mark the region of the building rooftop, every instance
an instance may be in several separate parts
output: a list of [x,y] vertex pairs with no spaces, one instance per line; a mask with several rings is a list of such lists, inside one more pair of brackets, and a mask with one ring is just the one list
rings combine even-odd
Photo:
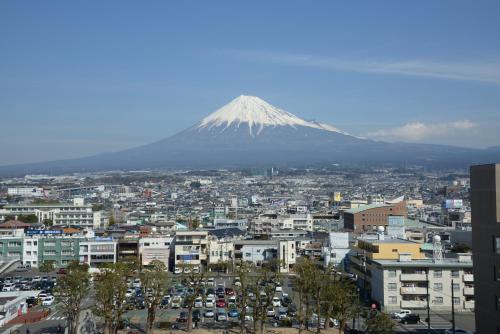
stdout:
[[434,262],[432,258],[428,258],[424,259],[418,259],[405,262],[406,261],[392,260],[371,260],[375,263],[379,264],[383,267],[432,267],[437,268],[441,267],[448,268],[472,268],[474,262],[470,261],[460,261],[455,258],[445,258],[440,262]]
[[361,212],[368,210],[373,209],[384,207],[388,207],[391,205],[381,204],[368,204],[370,205],[365,205],[355,208],[350,209],[345,211],[345,213],[355,214]]

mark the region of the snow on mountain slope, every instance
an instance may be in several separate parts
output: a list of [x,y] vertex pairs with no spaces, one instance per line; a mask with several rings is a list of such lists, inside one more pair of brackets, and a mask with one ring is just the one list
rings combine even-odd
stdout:
[[197,126],[198,129],[209,129],[223,127],[223,129],[233,126],[239,127],[243,124],[247,124],[251,135],[257,135],[262,131],[264,127],[290,126],[291,127],[302,126],[325,130],[334,132],[343,133],[343,132],[330,125],[314,122],[304,120],[290,113],[271,105],[258,97],[241,95],[233,100],[229,103],[203,119]]

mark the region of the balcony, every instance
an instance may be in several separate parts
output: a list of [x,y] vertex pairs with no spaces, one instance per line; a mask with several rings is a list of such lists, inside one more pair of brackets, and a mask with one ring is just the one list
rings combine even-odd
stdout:
[[406,274],[402,273],[400,276],[400,280],[403,281],[427,281],[427,277],[426,273],[418,273]]
[[426,295],[427,293],[426,288],[424,287],[401,287],[401,289],[400,291],[402,295]]
[[406,309],[415,309],[426,308],[427,302],[424,300],[402,300],[401,303],[401,308]]
[[463,281],[466,282],[473,282],[474,280],[473,274],[464,274],[463,277]]
[[474,287],[465,287],[463,293],[463,294],[467,296],[474,295]]
[[475,301],[473,300],[469,301],[464,301],[464,308],[467,309],[474,309],[475,307]]

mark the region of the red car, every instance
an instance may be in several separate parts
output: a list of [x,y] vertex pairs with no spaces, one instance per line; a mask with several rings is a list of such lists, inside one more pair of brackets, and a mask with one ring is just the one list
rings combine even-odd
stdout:
[[218,308],[224,308],[226,305],[226,303],[224,299],[219,299],[218,301],[217,299],[216,306]]
[[235,293],[233,289],[231,288],[225,288],[225,294],[229,296],[233,296]]

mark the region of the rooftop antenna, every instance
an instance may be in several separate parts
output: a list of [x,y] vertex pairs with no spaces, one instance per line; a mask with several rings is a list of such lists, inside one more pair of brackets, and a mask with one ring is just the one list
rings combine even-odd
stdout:
[[438,235],[434,235],[433,238],[433,262],[437,263],[441,263],[443,259],[443,254],[442,250],[441,237]]

